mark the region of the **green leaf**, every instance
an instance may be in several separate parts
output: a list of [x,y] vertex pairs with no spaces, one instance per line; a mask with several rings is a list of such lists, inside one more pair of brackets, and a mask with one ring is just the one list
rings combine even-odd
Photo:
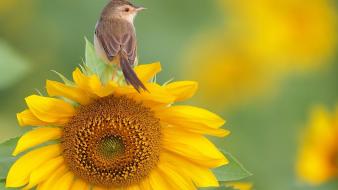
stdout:
[[6,189],[5,185],[5,181],[3,180],[1,180],[0,183],[0,190],[5,190]]
[[86,41],[85,63],[85,68],[87,72],[87,73],[94,74],[98,75],[100,78],[102,83],[106,84],[110,79],[112,79],[113,74],[117,69],[118,68],[114,65],[106,64],[101,58],[97,56],[95,49],[92,43],[85,39]]
[[8,171],[10,167],[17,158],[12,156],[12,153],[16,145],[19,138],[20,137],[18,137],[6,141],[0,144],[0,180],[4,180],[6,178]]
[[233,181],[237,181],[248,177],[252,175],[249,171],[244,168],[242,164],[240,164],[238,160],[235,158],[229,153],[225,151],[222,151],[222,153],[226,156],[229,161],[229,164],[222,166],[213,170],[214,173],[219,181],[224,182]]
[[20,55],[6,43],[5,42],[0,40],[0,89],[3,89],[10,86],[14,83],[18,82],[24,75],[28,73],[29,69],[29,64],[27,60]]

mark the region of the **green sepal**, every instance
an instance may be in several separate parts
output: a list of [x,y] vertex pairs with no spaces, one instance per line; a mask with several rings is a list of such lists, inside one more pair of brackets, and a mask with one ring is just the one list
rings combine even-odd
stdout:
[[67,85],[70,86],[74,86],[75,85],[74,82],[73,82],[65,77],[65,76],[54,70],[51,71],[53,72],[60,77],[63,82]]
[[[165,86],[169,84],[174,81],[174,78],[171,78],[171,79],[165,82],[165,84],[164,82],[162,86]],[[154,78],[157,76],[156,74]]]
[[4,180],[7,176],[8,171],[12,164],[16,161],[17,157],[14,157],[13,158],[12,153],[14,150],[16,145],[19,138],[20,137],[16,137],[8,140],[0,144],[0,180]]
[[100,77],[101,83],[105,84],[110,80],[112,79],[114,73],[117,73],[118,68],[114,65],[110,64],[106,64],[96,53],[95,49],[92,43],[87,40],[89,39],[85,38],[86,44],[85,59],[84,68],[89,75],[94,74]]
[[244,167],[238,160],[229,153],[225,151],[222,151],[222,152],[226,157],[229,161],[230,162],[226,165],[222,166],[218,168],[213,169],[213,171],[218,181],[223,182],[238,181],[251,176],[253,175],[246,169]]

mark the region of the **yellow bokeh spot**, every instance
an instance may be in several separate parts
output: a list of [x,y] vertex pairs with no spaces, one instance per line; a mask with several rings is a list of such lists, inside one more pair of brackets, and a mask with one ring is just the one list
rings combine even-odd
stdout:
[[297,169],[297,173],[300,179],[314,185],[317,185],[326,182],[332,178],[337,177],[338,167],[338,108],[335,114],[328,113],[323,107],[318,107],[314,109],[309,125],[304,134],[299,152],[296,169]]
[[265,58],[272,60],[268,63],[274,64],[278,64],[284,69],[294,68],[299,69],[311,68],[321,64],[333,55],[336,46],[337,38],[337,13],[334,4],[329,0],[316,0],[312,1],[300,0],[259,0],[255,1],[247,0],[236,0],[228,1],[220,0],[228,13],[229,10],[231,17],[240,25],[237,29],[242,36],[242,39],[246,41],[248,48]]
[[258,57],[249,52],[239,43],[222,36],[219,32],[211,32],[206,35],[199,36],[197,43],[192,45],[185,57],[184,63],[186,64],[185,73],[190,78],[194,80],[200,81],[199,87],[201,89],[198,95],[199,100],[211,103],[214,107],[224,108],[224,106],[232,106],[246,103],[253,98],[270,93],[273,93],[273,85],[278,75],[276,72],[270,72],[270,68],[262,65]]

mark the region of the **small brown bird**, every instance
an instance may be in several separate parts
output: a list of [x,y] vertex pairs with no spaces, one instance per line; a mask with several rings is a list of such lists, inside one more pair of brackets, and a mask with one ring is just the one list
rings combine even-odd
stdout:
[[105,7],[102,12],[99,20],[96,25],[95,33],[94,38],[94,43],[97,54],[104,60],[109,64],[118,64],[122,70],[124,76],[127,83],[132,85],[140,93],[140,89],[147,90],[136,74],[133,69],[133,65],[137,62],[137,42],[134,24],[134,19],[138,12],[146,8],[136,6],[126,0],[111,0]]

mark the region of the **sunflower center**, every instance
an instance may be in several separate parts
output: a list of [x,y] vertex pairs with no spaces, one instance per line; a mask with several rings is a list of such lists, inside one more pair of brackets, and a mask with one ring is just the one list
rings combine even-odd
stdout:
[[98,152],[102,155],[100,156],[107,158],[105,159],[110,159],[121,154],[123,154],[124,150],[124,145],[121,137],[117,136],[109,136],[107,137],[102,139],[100,143],[99,141],[98,148]]
[[143,179],[148,176],[152,169],[157,165],[159,158],[161,133],[159,119],[156,118],[151,110],[129,98],[122,96],[119,97],[114,95],[99,99],[89,105],[80,106],[76,114],[64,127],[62,138],[63,154],[67,165],[70,171],[90,184],[106,187],[125,187],[130,185],[137,184]]

